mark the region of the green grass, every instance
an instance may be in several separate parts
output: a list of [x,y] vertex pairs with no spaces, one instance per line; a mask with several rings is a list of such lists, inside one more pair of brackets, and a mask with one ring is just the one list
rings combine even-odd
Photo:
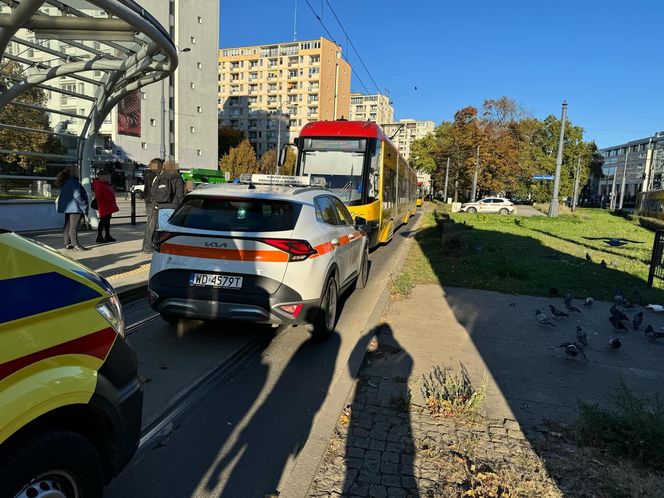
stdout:
[[[444,213],[442,205],[436,205],[437,212],[425,212],[419,232],[401,271],[392,281],[393,293],[407,295],[415,285],[434,283],[449,286],[487,289],[508,293],[535,295],[550,295],[553,288],[561,294],[571,292],[578,297],[592,296],[597,299],[612,299],[616,286],[620,286],[629,300],[636,289],[647,299],[662,303],[664,299],[662,288],[646,289],[646,285],[654,234],[646,229],[623,218],[598,209],[580,209],[574,214],[555,218],[488,215],[456,213]],[[596,237],[620,237],[635,241],[621,247],[611,247],[601,240],[587,240]],[[594,262],[586,262],[585,253],[589,254]],[[606,269],[599,264],[603,259],[606,263]],[[662,281],[654,284],[661,287]]]
[[615,410],[610,410],[580,402],[581,415],[573,431],[580,443],[607,450],[615,456],[624,456],[641,465],[648,466],[660,471],[664,470],[664,405],[659,398],[637,398],[623,382],[615,395]]

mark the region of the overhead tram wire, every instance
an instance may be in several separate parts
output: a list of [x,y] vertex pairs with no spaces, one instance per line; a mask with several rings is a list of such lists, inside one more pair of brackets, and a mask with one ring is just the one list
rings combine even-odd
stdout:
[[359,59],[367,74],[376,88],[378,94],[381,94],[379,87],[368,69],[368,68],[352,41],[350,37],[330,3],[329,0],[325,0],[329,8],[346,37],[351,46]]
[[[319,22],[323,28],[330,39],[330,40],[334,40],[335,38],[330,32],[323,22],[320,16],[316,12],[313,8],[309,0],[304,0],[313,14]],[[370,93],[367,87],[356,71],[349,65],[353,74],[358,80],[365,91],[368,95]],[[343,58],[348,62],[347,56]]]

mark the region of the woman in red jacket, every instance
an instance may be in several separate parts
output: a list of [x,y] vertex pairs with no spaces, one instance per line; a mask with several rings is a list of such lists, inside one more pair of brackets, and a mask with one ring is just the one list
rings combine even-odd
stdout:
[[[96,208],[99,217],[98,234],[96,243],[113,242],[117,239],[112,238],[110,234],[110,222],[113,213],[119,211],[116,201],[115,194],[110,184],[110,175],[105,172],[99,172],[92,183],[92,187],[95,194]],[[105,237],[102,237],[102,231],[105,231]]]

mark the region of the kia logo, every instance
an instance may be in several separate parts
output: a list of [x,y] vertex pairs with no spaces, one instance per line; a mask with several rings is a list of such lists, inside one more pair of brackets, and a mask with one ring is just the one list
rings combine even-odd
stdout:
[[212,241],[206,241],[205,244],[206,247],[225,248],[227,248],[227,243],[223,243]]

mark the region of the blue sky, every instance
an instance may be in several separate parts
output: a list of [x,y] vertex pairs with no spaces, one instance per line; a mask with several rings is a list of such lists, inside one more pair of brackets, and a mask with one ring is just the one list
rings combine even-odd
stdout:
[[[456,110],[467,105],[481,105],[485,98],[512,97],[534,116],[542,118],[551,113],[559,116],[561,100],[567,99],[569,116],[573,123],[584,127],[587,139],[595,139],[600,148],[647,136],[664,129],[664,37],[664,2],[660,0],[640,0],[632,1],[560,0],[544,2],[535,0],[480,0],[464,2],[449,0],[372,1],[368,0],[329,0],[382,92],[388,89],[398,118],[431,119],[437,123],[451,119]],[[293,40],[294,0],[256,0],[245,2],[222,0],[220,11],[220,48]],[[353,68],[371,93],[377,91],[351,47],[324,0],[309,0],[311,5],[323,21],[343,50]],[[304,0],[297,0],[297,38],[302,41],[326,34]],[[353,91],[365,91],[354,73],[352,83]]]

